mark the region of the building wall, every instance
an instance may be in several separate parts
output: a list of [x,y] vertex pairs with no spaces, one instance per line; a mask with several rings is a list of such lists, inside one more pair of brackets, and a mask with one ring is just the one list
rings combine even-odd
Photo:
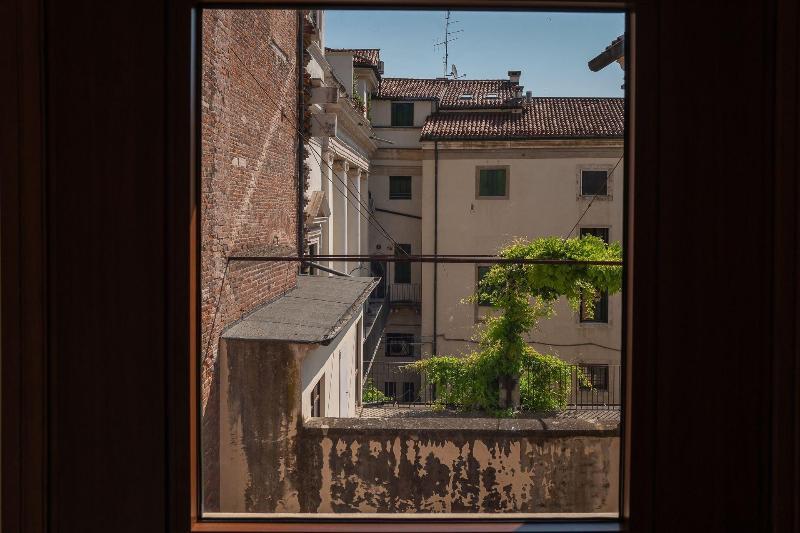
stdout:
[[[225,417],[232,422],[226,434],[221,513],[297,513],[367,513],[371,514],[450,513],[461,515],[516,513],[535,515],[541,513],[589,513],[615,517],[619,507],[619,474],[620,442],[617,423],[569,419],[498,419],[434,418],[359,419],[319,418],[301,422],[295,415],[267,416],[257,405],[264,400],[255,394],[243,397]],[[233,369],[232,380],[247,376],[242,369]],[[293,369],[292,352],[280,356]],[[281,386],[271,377],[265,377],[271,385]]]
[[[303,418],[309,418],[311,414],[311,394],[318,381],[323,380],[322,394],[323,400],[322,415],[328,417],[355,417],[358,403],[359,386],[358,369],[362,367],[361,357],[363,340],[363,315],[359,312],[342,330],[340,334],[327,346],[318,346],[308,353],[303,360],[301,367],[302,413]],[[343,402],[340,394],[343,389],[347,392]],[[346,404],[345,410],[340,408]]]
[[[383,100],[373,99],[371,109],[371,118],[373,127],[388,128],[399,131],[409,129],[408,127],[402,128],[391,128],[391,100]],[[422,128],[428,115],[432,114],[433,108],[433,102],[429,100],[419,100],[414,102],[414,128]],[[419,144],[419,136],[412,142]],[[383,128],[381,132],[387,132]],[[399,101],[409,101],[407,100],[396,100]]]
[[[557,151],[546,147],[504,150],[498,147],[476,151],[464,145],[454,149],[441,149],[439,163],[438,254],[493,254],[517,238],[533,239],[549,236],[566,236],[591,201],[579,195],[579,172],[581,168],[613,168],[621,155],[621,146],[598,148],[561,146]],[[542,321],[528,337],[537,349],[558,355],[571,362],[619,363],[621,338],[621,296],[616,294],[609,299],[609,324],[582,324],[565,300],[558,301],[554,318]],[[477,281],[476,265],[470,264],[443,264],[438,266],[437,350],[439,354],[467,353],[477,346],[472,339],[481,315],[487,312],[461,300],[474,293]],[[609,181],[609,197],[596,199],[578,227],[610,227],[610,241],[622,240],[622,167],[621,163]],[[500,165],[509,167],[509,197],[505,199],[475,199],[476,167]],[[423,175],[423,253],[434,253],[434,164],[432,151],[426,149]],[[433,265],[424,265],[423,272],[422,336],[433,337]]]
[[[220,334],[229,325],[253,310],[295,286],[297,267],[295,263],[226,262],[227,257],[243,254],[297,254],[297,162],[298,138],[296,133],[297,87],[296,12],[287,10],[203,10],[201,101],[202,105],[201,202],[201,343],[202,357],[201,376],[202,448],[204,465],[218,463],[219,441],[214,435],[219,426],[219,374],[218,355]],[[204,475],[204,504],[212,510],[218,504],[218,473],[209,469]],[[253,77],[270,90],[268,97]]]

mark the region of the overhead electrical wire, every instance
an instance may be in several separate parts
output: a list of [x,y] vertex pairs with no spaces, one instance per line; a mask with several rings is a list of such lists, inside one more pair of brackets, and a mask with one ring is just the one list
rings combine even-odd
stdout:
[[[305,142],[310,153],[314,155],[315,159],[321,166],[323,165],[328,168],[336,179],[343,184],[345,188],[350,194],[346,194],[336,186],[336,190],[345,196],[348,201],[355,207],[357,207],[351,198],[355,197],[355,199],[361,207],[369,214],[369,207],[361,201],[357,194],[357,190],[354,191],[350,189],[346,181],[341,179],[336,173],[330,164],[324,161],[324,157],[310,146],[309,140],[303,133],[297,125],[297,114],[293,118],[293,127],[301,139]],[[404,254],[408,254],[379,222],[373,215],[364,216],[361,209],[356,209],[360,216],[377,229],[379,233],[390,241],[396,250],[401,250]],[[254,81],[268,99],[279,109],[283,108],[272,96],[269,92],[261,83],[259,79],[255,76],[241,57],[237,53],[231,46],[230,51],[243,67],[245,71]],[[325,173],[321,173],[329,180],[335,188],[335,183]],[[313,114],[310,116],[321,125],[318,118]],[[233,42],[233,39],[227,30],[222,30],[229,35],[228,36]]]

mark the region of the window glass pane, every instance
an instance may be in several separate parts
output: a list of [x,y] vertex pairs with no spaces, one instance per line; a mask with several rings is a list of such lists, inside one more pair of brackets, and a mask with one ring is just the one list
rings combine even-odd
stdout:
[[580,229],[580,236],[591,235],[599,238],[605,242],[605,243],[609,243],[609,228],[593,228],[585,227]]
[[496,196],[501,197],[506,196],[506,169],[481,169],[479,172],[479,196]]
[[390,176],[390,199],[412,199],[412,180],[410,176]]
[[582,300],[580,312],[580,318],[581,322],[608,323],[608,294],[602,291],[594,301],[593,306],[593,314],[588,308],[588,303]]
[[[479,289],[480,282],[489,271],[492,268],[489,266],[478,266],[477,269],[478,276],[476,289]],[[488,298],[482,295],[478,297],[477,302],[479,306],[487,306],[491,305],[491,304]]]
[[[513,520],[563,513],[610,517],[618,511],[622,356],[622,270],[625,184],[623,70],[613,61],[602,76],[587,71],[587,48],[568,38],[546,53],[585,72],[585,98],[573,98],[558,76],[545,79],[522,63],[519,71],[497,72],[497,62],[470,63],[467,76],[448,65],[446,77],[414,66],[420,42],[429,42],[421,16],[440,21],[444,13],[352,10],[202,9],[198,95],[200,238],[197,328],[199,463],[202,518],[257,520],[362,516],[369,519],[495,514]],[[548,13],[498,12],[503,25],[481,25],[486,13],[460,12],[453,20],[467,21],[490,58],[501,58],[524,45],[524,28],[548,23]],[[624,15],[605,13],[597,28],[611,42],[624,32]],[[603,169],[620,168],[613,195],[591,203],[578,192],[612,191]],[[586,15],[566,14],[551,18],[564,34],[586,24]],[[347,48],[355,28],[369,38],[362,49]],[[524,97],[523,87],[540,85],[553,95]],[[590,286],[600,294],[597,302],[580,302]],[[400,38],[407,46],[399,51],[390,44]]]
[[584,196],[592,196],[596,195],[603,196],[607,195],[607,171],[603,170],[583,170],[581,173],[581,194]]
[[[395,262],[395,274],[394,278],[395,284],[409,284],[411,281],[411,262]],[[408,257],[411,253],[411,244],[397,244],[395,254],[398,257]],[[404,291],[405,287],[398,289],[398,294]],[[404,294],[400,298],[408,296]]]

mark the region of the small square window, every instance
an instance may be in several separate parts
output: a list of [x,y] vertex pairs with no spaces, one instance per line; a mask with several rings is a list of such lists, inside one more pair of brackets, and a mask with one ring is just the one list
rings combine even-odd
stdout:
[[414,334],[398,333],[386,333],[385,342],[386,342],[385,351],[385,356],[390,357],[414,357]]
[[414,106],[413,102],[393,102],[391,105],[391,126],[413,126],[414,110]]
[[593,389],[599,391],[607,391],[609,382],[609,366],[592,364],[593,365],[580,365],[580,368],[583,372],[591,384],[580,383],[580,390],[586,390]]
[[412,198],[412,181],[411,176],[390,176],[389,180],[390,182],[389,198],[393,200],[400,200],[398,199],[408,200]]
[[464,100],[468,100],[473,98],[473,94],[471,93],[465,93],[460,95],[460,99]]
[[[480,283],[485,276],[490,270],[493,267],[489,266],[477,266],[477,274],[476,293],[480,287]],[[491,306],[491,304],[487,298],[479,296],[477,300],[477,306]]]
[[607,244],[609,243],[609,228],[599,227],[585,227],[580,229],[580,237],[587,235],[591,235],[599,238]]
[[486,96],[487,99],[498,99],[499,97],[498,93],[488,93]]
[[580,322],[585,323],[608,323],[608,292],[602,291],[595,299],[593,303],[594,307],[592,316],[591,317],[587,309],[587,303],[582,300],[580,307]]
[[478,172],[477,195],[478,198],[508,198],[507,168],[481,168]]
[[608,196],[608,171],[604,170],[581,170],[581,196]]

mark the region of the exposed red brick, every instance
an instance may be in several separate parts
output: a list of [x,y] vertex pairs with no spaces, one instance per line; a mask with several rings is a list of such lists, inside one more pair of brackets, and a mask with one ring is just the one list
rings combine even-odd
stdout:
[[[203,11],[201,202],[201,316],[202,332],[201,405],[204,429],[218,427],[218,400],[215,388],[217,355],[220,334],[228,326],[261,305],[278,297],[296,285],[297,263],[229,263],[226,270],[226,257],[247,254],[297,254],[298,173],[297,96],[298,73],[297,56],[297,14],[290,10],[230,10]],[[207,511],[217,506],[213,469],[204,472],[204,501]],[[216,451],[213,437],[201,445],[206,464],[211,463]]]

